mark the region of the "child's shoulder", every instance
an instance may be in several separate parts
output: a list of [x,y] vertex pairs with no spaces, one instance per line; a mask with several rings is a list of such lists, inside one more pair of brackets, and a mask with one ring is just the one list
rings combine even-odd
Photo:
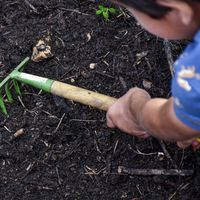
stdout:
[[199,65],[200,61],[200,29],[195,35],[193,39],[187,46],[183,52],[180,56],[175,63],[175,69],[183,65],[188,66],[194,66],[197,62]]

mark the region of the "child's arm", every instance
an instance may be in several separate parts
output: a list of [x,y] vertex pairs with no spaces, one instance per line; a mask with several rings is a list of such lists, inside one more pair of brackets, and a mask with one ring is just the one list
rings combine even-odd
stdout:
[[143,137],[144,135],[144,131],[157,138],[172,141],[182,141],[186,140],[200,136],[200,132],[192,129],[182,123],[176,116],[173,109],[173,97],[168,100],[166,99],[157,98],[151,99],[148,93],[144,90],[138,88],[134,88],[130,90],[113,105],[109,110],[107,114],[107,123],[109,127],[117,127],[122,130],[130,134]]

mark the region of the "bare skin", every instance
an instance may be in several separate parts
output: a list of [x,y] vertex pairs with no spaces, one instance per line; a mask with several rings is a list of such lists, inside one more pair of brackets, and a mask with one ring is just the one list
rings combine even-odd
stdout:
[[[200,132],[192,129],[181,122],[176,116],[173,109],[173,96],[169,99],[156,98],[152,99],[146,91],[138,88],[132,88],[113,105],[110,108],[107,113],[107,123],[108,127],[112,128],[116,127],[129,134],[143,138],[150,136],[150,135],[160,139],[171,141],[176,141],[179,147],[184,148],[192,144],[196,149],[200,143],[195,142],[195,138],[200,137]],[[183,1],[179,0],[158,0],[158,2],[171,8],[171,10],[163,19],[154,19],[145,14],[131,8],[127,8],[132,14],[145,29],[153,34],[163,38],[174,39],[192,38],[200,27],[200,12],[199,14],[200,7],[200,3],[193,3],[189,5]]]

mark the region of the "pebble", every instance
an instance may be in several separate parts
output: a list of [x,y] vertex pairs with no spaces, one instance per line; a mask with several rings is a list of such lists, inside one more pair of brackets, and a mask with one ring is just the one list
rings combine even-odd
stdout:
[[72,78],[70,79],[71,83],[74,83],[75,81],[76,80]]
[[90,69],[95,69],[95,68],[97,64],[98,63],[91,63],[89,66]]
[[152,85],[152,82],[149,81],[144,79],[142,85],[143,83],[144,88],[147,89],[151,89]]

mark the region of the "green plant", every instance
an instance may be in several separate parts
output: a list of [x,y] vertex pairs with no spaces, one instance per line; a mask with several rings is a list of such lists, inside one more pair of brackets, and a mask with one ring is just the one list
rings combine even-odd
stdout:
[[104,7],[103,5],[99,5],[98,8],[98,10],[96,12],[97,15],[102,15],[105,20],[108,20],[110,16],[110,13],[114,14],[115,12],[116,14],[116,9],[112,7]]

